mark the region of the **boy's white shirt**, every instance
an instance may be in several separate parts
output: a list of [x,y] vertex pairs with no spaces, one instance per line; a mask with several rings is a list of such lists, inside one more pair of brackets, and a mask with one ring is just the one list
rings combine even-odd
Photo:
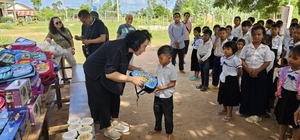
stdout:
[[239,39],[244,39],[245,41],[245,45],[252,43],[252,39],[251,34],[252,33],[248,32],[246,34],[241,36]]
[[224,56],[223,45],[229,40],[225,39],[222,43],[221,45],[221,41],[220,37],[217,41],[216,39],[217,43],[216,41],[216,47],[214,51],[214,55],[218,57],[220,57]]
[[[175,66],[170,62],[168,65],[163,68],[161,64],[158,64],[157,72],[158,85],[156,85],[160,87],[168,85],[172,81],[176,81],[177,79],[177,71]],[[164,90],[157,91],[154,95],[160,98],[169,98],[174,94],[175,90],[175,86]]]
[[269,29],[266,31],[266,35],[267,34],[271,35],[271,29]]
[[[201,39],[201,42],[199,43],[199,47],[197,51],[197,56],[198,60],[200,59],[204,62],[206,60],[210,57],[213,45],[212,40],[210,39],[205,43],[204,44],[204,40]],[[199,56],[203,56],[202,58]]]
[[235,28],[234,26],[232,30],[233,37],[235,37],[240,38],[242,34],[242,28],[241,23],[239,26]]
[[270,53],[272,60],[270,63],[270,65],[266,68],[267,72],[268,74],[269,72],[272,68],[273,68],[275,56],[275,53],[274,52],[270,50]]
[[275,56],[277,60],[278,59],[279,59],[282,52],[282,40],[280,36],[278,35],[274,38],[272,38],[272,49],[277,49],[277,56]]

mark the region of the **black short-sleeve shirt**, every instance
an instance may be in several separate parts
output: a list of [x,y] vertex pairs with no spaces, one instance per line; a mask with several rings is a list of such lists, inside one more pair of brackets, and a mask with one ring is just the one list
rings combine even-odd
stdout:
[[128,66],[129,62],[133,54],[128,52],[128,45],[127,47],[125,43],[124,39],[116,40],[107,42],[104,44],[92,54],[88,57],[83,66],[85,74],[86,74],[96,80],[96,79],[101,78],[101,82],[106,88],[112,92],[117,94],[122,95],[125,86],[125,82],[115,82],[106,78],[105,74],[109,74],[115,72],[119,72],[125,75],[128,68]]
[[[107,33],[104,23],[100,20],[94,19],[93,23],[89,26],[82,25],[82,31],[81,35],[85,36],[86,37],[88,38],[86,39],[95,39],[99,37],[104,34],[108,34]],[[104,42],[100,43],[92,44],[87,45],[89,46],[89,53],[91,54],[97,50],[98,48],[102,46]]]

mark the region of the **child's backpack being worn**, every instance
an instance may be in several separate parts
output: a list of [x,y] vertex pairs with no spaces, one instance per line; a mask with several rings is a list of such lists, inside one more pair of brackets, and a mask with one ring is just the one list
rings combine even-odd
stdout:
[[[280,72],[280,76],[278,80],[277,94],[279,95],[279,98],[281,98],[281,90],[282,86],[286,79],[288,72],[288,71],[290,68],[290,66],[285,66],[287,67],[283,67]],[[298,94],[300,94],[300,74],[299,72],[297,77],[296,81],[297,79],[296,85],[298,89]]]

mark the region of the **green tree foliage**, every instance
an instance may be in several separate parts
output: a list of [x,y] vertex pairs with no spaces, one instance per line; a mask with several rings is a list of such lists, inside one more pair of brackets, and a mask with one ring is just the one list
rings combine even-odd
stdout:
[[181,9],[183,5],[183,1],[181,0],[176,0],[175,5],[172,11],[172,13],[181,12]]
[[90,5],[86,4],[82,4],[80,7],[80,10],[86,10],[90,12],[92,9]]
[[105,12],[107,12],[108,16],[109,15],[113,13],[107,11],[114,11],[113,8],[114,7],[112,3],[112,0],[107,0],[102,6],[100,5],[98,9],[98,12],[101,16],[105,16]]
[[156,6],[155,4],[154,10],[154,14],[155,18],[156,18],[167,15],[168,14],[170,14],[170,11],[165,7],[161,4],[157,4]]
[[31,1],[33,5],[35,10],[38,11],[40,11],[40,7],[42,6],[42,0],[30,0],[30,3]]

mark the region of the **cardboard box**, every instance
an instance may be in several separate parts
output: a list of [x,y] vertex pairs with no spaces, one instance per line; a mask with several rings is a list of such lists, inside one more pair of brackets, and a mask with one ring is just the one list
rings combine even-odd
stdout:
[[31,125],[35,125],[35,123],[38,119],[39,115],[40,117],[41,111],[41,107],[42,105],[41,100],[41,96],[39,95],[33,95],[31,100],[29,104],[25,106],[27,106],[28,107],[29,113],[31,124]]
[[7,109],[15,108],[19,108],[22,107],[27,104],[27,101],[31,98],[32,94],[31,86],[30,81],[29,79],[19,79],[21,80],[16,80],[8,86],[5,90],[6,101],[6,105]]
[[22,140],[22,136],[28,137],[28,134],[26,134],[29,128],[28,129],[29,116],[27,107],[22,107],[24,108],[19,108],[8,110],[8,122],[5,127],[3,131],[0,135],[0,140]]

